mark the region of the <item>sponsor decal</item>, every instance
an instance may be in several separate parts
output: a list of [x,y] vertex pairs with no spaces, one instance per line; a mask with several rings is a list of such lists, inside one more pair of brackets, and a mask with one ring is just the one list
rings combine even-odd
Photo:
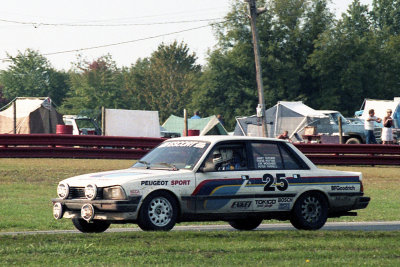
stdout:
[[190,182],[192,181],[188,180],[172,180],[171,182],[171,186],[178,185],[190,185]]
[[130,194],[131,196],[134,195],[140,195],[140,190],[134,189],[132,190],[130,190]]
[[256,206],[258,208],[269,208],[273,206],[273,205],[277,203],[277,200],[275,199],[269,199],[265,200],[255,200]]
[[232,203],[231,208],[234,209],[246,209],[250,208],[252,201],[236,201]]
[[188,147],[203,148],[207,145],[206,144],[205,142],[191,141],[176,141],[172,142],[166,142],[160,145],[159,147]]
[[331,190],[334,191],[354,191],[356,190],[355,186],[331,186]]
[[141,181],[141,185],[144,186],[142,185],[149,186],[165,185],[168,185],[168,181]]
[[293,198],[289,197],[279,197],[278,199],[278,203],[289,203],[293,201]]
[[279,207],[278,205],[279,210],[290,210],[290,204],[288,203],[279,203]]

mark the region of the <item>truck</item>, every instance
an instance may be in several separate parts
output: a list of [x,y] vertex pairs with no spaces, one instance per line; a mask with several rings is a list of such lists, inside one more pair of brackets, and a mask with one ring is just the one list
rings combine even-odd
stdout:
[[63,118],[65,125],[71,125],[73,128],[73,135],[102,135],[102,131],[101,129],[95,121],[95,120],[91,118],[86,116],[72,115],[64,115]]

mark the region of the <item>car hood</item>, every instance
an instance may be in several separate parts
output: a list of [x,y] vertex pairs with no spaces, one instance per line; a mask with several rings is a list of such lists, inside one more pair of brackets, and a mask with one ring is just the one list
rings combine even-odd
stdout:
[[86,174],[73,177],[63,180],[62,182],[66,183],[70,186],[83,187],[89,184],[93,183],[100,187],[110,186],[117,185],[122,185],[129,182],[138,181],[145,179],[148,180],[149,178],[153,179],[162,178],[170,178],[184,174],[188,175],[187,174],[193,172],[190,170],[184,170],[184,169],[173,171],[175,170],[166,170],[146,169],[131,168],[127,169],[94,173]]

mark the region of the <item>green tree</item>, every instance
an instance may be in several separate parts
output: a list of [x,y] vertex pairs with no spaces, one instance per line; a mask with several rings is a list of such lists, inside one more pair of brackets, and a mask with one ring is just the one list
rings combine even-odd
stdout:
[[50,64],[48,60],[38,52],[33,50],[28,49],[23,53],[19,52],[15,57],[8,55],[8,58],[11,63],[7,70],[0,71],[0,83],[3,87],[2,91],[5,98],[11,100],[16,97],[41,97],[48,96],[52,98],[55,103],[60,104],[69,89],[67,82],[67,74],[65,73],[56,71]]
[[131,99],[130,101],[135,108],[159,111],[160,120],[163,121],[171,114],[182,115],[184,108],[188,106],[191,101],[192,93],[197,87],[196,82],[201,70],[201,66],[196,64],[196,57],[195,53],[190,53],[187,44],[175,42],[169,45],[163,43],[154,51],[150,57],[142,60],[138,60],[135,65],[131,66],[128,73],[125,73],[125,80],[128,84],[124,87]]
[[373,19],[374,25],[378,30],[391,35],[400,35],[400,0],[373,0],[373,9],[371,12]]
[[[278,0],[267,4],[268,11],[257,17],[257,24],[260,41],[261,60],[263,72],[264,94],[267,107],[274,106],[278,100],[308,100],[310,93],[314,91],[318,85],[316,79],[312,76],[307,62],[310,55],[314,50],[314,41],[327,29],[333,26],[333,16],[327,7],[327,0]],[[201,86],[194,99],[194,103],[202,108],[211,107],[211,112],[224,114],[229,129],[235,124],[235,116],[249,115],[254,114],[258,101],[255,77],[254,55],[248,17],[246,8],[247,4],[242,2],[235,2],[230,12],[226,17],[226,22],[215,28],[219,39],[219,47],[210,53],[208,63],[205,68]],[[266,2],[258,1],[259,6],[264,6]]]
[[128,106],[122,94],[124,81],[122,72],[116,65],[109,54],[91,62],[79,59],[72,70],[69,73],[71,89],[62,106],[62,111],[65,113],[78,114],[85,112],[89,115],[94,116],[98,114],[103,106],[107,108],[127,108]]
[[361,5],[359,1],[355,0],[350,6],[346,14],[343,14],[335,28],[327,31],[322,35],[316,43],[316,48],[314,52],[310,57],[309,63],[314,70],[314,74],[319,81],[319,89],[313,97],[318,107],[325,109],[334,109],[339,110],[348,115],[352,115],[357,108],[362,104],[364,98],[378,98],[382,96],[383,87],[386,82],[382,81],[382,71],[387,69],[386,64],[382,59],[384,55],[382,50],[380,39],[376,36],[372,30],[371,17],[367,5]]

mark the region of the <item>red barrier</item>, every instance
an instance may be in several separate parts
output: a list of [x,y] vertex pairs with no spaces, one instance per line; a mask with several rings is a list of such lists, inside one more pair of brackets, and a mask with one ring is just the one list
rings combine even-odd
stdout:
[[[89,135],[33,134],[0,134],[0,158],[91,158],[114,159],[139,159],[159,144],[166,139],[160,138],[99,136]],[[300,143],[294,145],[316,164],[327,165],[400,165],[400,146],[396,145],[359,145],[353,144],[349,145],[329,144],[306,144]]]
[[329,165],[400,165],[400,145],[377,145],[355,144],[310,144],[298,143],[294,145],[308,157],[314,164]]
[[166,140],[163,138],[131,137],[98,136],[90,135],[68,135],[46,134],[0,134],[0,157],[5,158],[73,158],[134,159],[139,159],[163,141]]

